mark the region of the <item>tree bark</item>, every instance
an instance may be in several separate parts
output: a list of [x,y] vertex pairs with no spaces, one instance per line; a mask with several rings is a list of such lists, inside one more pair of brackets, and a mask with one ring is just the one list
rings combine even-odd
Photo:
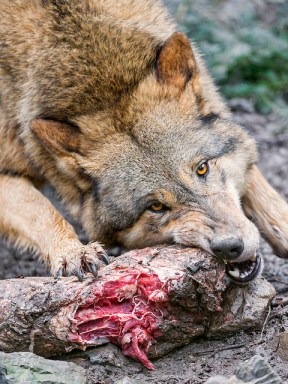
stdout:
[[[148,357],[155,357],[163,355],[174,348],[188,343],[196,337],[204,334],[209,327],[210,323],[214,323],[213,334],[217,334],[217,318],[224,319],[218,327],[223,328],[225,321],[221,306],[223,295],[229,295],[235,300],[237,288],[225,287],[225,265],[201,250],[172,247],[161,248],[157,247],[129,252],[115,259],[113,263],[100,270],[98,277],[79,282],[76,278],[62,278],[58,280],[51,278],[29,278],[4,280],[0,281],[0,350],[5,352],[28,351],[44,356],[53,356],[77,348],[81,349],[110,342],[120,346],[124,354],[141,361],[147,368],[154,369]],[[230,310],[233,302],[229,305],[225,299],[226,312]],[[267,308],[270,298],[265,301]]]

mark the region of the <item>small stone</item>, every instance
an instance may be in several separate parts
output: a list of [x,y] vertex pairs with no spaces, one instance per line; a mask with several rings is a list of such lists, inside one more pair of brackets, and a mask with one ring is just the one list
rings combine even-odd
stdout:
[[76,365],[75,363],[68,362],[49,360],[29,352],[8,353],[0,352],[0,374],[1,384],[6,383],[20,384],[25,383],[42,384],[69,384],[73,383],[82,384],[87,384],[87,378],[85,369]]
[[245,383],[258,384],[256,383],[267,384],[280,384],[283,382],[280,378],[273,370],[267,362],[259,355],[256,355],[247,361],[240,364],[234,373],[237,378],[241,380]]
[[218,376],[212,377],[205,382],[205,384],[268,384],[281,384],[282,382],[280,378],[273,370],[270,366],[261,356],[256,355],[239,365],[239,366],[235,371],[233,376],[228,379],[222,376]]
[[189,355],[189,358],[192,363],[193,363],[197,362],[198,358],[194,355],[193,354]]
[[130,378],[127,376],[125,376],[125,377],[115,382],[115,384],[142,384],[142,381],[137,380]]
[[279,342],[278,347],[276,352],[283,362],[288,363],[288,331],[285,331],[279,335]]
[[121,352],[120,349],[113,345],[112,344],[108,344],[108,345],[98,347],[93,349],[88,352],[87,353],[89,357],[90,362],[92,365],[97,364],[103,365],[107,364],[120,368],[127,364],[126,359]]
[[213,376],[215,377],[210,377],[204,384],[238,384],[243,384],[243,381],[240,381],[236,379],[236,382],[233,377],[231,381],[231,379],[227,379],[227,377],[221,376]]

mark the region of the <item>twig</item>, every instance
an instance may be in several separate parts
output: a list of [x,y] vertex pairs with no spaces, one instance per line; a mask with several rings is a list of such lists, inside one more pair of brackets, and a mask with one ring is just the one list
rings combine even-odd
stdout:
[[273,278],[272,280],[269,280],[269,282],[277,282],[284,285],[288,286],[288,283],[282,280]]
[[193,354],[204,355],[210,353],[215,353],[220,352],[225,350],[229,350],[241,348],[247,346],[245,345],[247,344],[243,343],[241,344],[240,344],[229,346],[224,347],[215,349],[209,349],[202,351],[192,351]]
[[258,341],[258,343],[261,343],[262,341],[264,330],[268,321],[271,311],[271,306],[269,306],[267,315],[263,324],[263,326],[261,332],[260,337]]

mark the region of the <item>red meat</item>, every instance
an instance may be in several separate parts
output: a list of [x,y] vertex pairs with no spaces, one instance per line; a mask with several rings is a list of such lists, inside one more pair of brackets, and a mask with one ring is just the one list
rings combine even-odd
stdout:
[[[113,266],[113,279],[106,281],[107,275],[101,277],[91,288],[91,293],[88,299],[77,308],[73,321],[73,334],[70,338],[71,341],[88,345],[104,338],[121,347],[124,354],[142,362],[149,370],[154,368],[152,364],[147,357],[149,350],[163,334],[162,327],[164,322],[179,325],[179,313],[192,323],[200,317],[204,324],[205,317],[204,312],[210,309],[220,311],[220,293],[223,288],[224,267],[219,269],[214,264],[214,273],[208,267],[208,259],[203,258],[203,253],[198,252],[198,268],[193,272],[183,266],[179,269],[179,264],[185,257],[190,256],[189,251],[183,254],[183,250],[178,251],[179,255],[175,255],[173,249],[173,260],[169,251],[147,249],[145,267],[138,264],[143,260],[143,251],[134,251],[127,254],[138,263],[126,268],[116,262]],[[195,290],[195,282],[199,282],[195,294],[204,294],[199,304],[192,311],[185,308],[187,298],[183,297],[183,308],[180,301],[174,300],[178,293],[174,288],[189,284]],[[204,281],[200,284],[199,276],[205,274],[205,280],[208,276],[209,269],[209,281]],[[210,294],[210,302],[208,297],[203,300],[206,294]],[[203,306],[206,299],[207,305]]]

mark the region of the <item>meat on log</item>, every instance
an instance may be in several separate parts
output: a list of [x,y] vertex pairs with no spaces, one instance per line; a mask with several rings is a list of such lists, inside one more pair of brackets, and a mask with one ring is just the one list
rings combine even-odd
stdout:
[[[179,346],[187,344],[196,337],[206,333],[210,325],[214,323],[213,334],[217,334],[217,327],[223,328],[226,317],[228,322],[235,315],[225,299],[225,310],[229,315],[221,313],[223,297],[228,293],[231,297],[231,285],[226,289],[225,264],[210,256],[202,250],[176,247],[156,247],[129,252],[115,259],[113,263],[100,270],[98,277],[79,282],[75,277],[57,279],[49,278],[20,278],[0,281],[0,350],[5,352],[30,351],[43,356],[54,356],[76,348],[81,349],[110,342],[120,346],[124,354],[142,362],[147,368],[154,369],[149,358],[161,356]],[[238,287],[234,285],[233,301]]]

